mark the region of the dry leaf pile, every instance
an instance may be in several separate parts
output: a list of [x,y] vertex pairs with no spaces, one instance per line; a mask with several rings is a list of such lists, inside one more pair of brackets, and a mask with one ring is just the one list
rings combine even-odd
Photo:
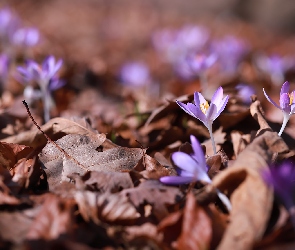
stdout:
[[[199,250],[210,249],[226,250],[231,249],[295,249],[295,230],[290,213],[276,196],[272,187],[266,184],[262,174],[274,164],[295,160],[295,134],[292,127],[294,120],[292,116],[287,129],[280,138],[277,133],[281,114],[270,109],[262,93],[262,86],[274,97],[279,87],[273,85],[268,77],[260,75],[253,64],[250,53],[237,72],[231,75],[218,74],[210,76],[203,95],[210,96],[219,85],[231,96],[223,113],[214,121],[213,131],[218,153],[214,155],[208,130],[200,121],[183,112],[174,101],[193,102],[193,92],[201,90],[199,78],[186,82],[176,76],[168,65],[160,61],[148,39],[153,30],[164,25],[179,26],[187,22],[181,9],[178,14],[168,7],[170,3],[163,3],[156,12],[151,0],[133,4],[131,0],[117,1],[70,1],[54,0],[49,4],[45,1],[6,2],[31,23],[37,23],[45,38],[40,46],[28,52],[36,58],[41,58],[49,52],[64,59],[64,65],[60,76],[68,83],[53,94],[57,105],[51,112],[53,118],[44,124],[42,116],[42,104],[37,102],[29,108],[42,131],[35,126],[21,102],[23,87],[11,76],[5,90],[0,92],[0,249],[151,249]],[[201,143],[212,183],[208,184],[201,181],[189,185],[169,186],[159,182],[160,177],[177,175],[176,167],[171,159],[171,154],[177,151],[191,153],[190,135],[194,135]],[[144,58],[150,65],[158,92],[145,88],[134,89],[120,84],[117,74],[118,66],[126,60],[137,57]],[[255,51],[265,47],[282,51],[291,51],[289,43],[275,43],[280,39],[265,35],[265,46],[257,35],[257,31],[250,24],[238,23],[232,25],[217,23],[211,20],[208,24],[216,36],[223,32],[241,33],[250,39]],[[256,90],[257,96],[253,95],[248,102],[242,101],[235,87],[241,82],[246,82]],[[217,195],[221,192],[230,200],[232,208],[228,209]],[[294,80],[295,70],[287,73],[292,85]],[[198,21],[206,23],[206,18]]]

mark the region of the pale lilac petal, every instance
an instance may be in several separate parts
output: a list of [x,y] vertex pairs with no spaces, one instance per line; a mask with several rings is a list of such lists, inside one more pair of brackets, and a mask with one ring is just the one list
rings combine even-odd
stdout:
[[283,111],[289,113],[291,110],[291,106],[289,105],[290,103],[290,98],[288,93],[283,93],[280,97],[280,106]]
[[200,108],[195,105],[191,103],[188,103],[187,106],[188,110],[192,113],[194,117],[200,120],[201,122],[206,123],[207,121],[206,115],[204,114]]
[[265,94],[266,99],[276,107],[279,109],[281,109],[281,107],[276,104],[266,93],[263,87],[264,96]]
[[223,95],[223,88],[220,86],[215,92],[211,100],[211,105],[212,103],[214,104],[218,107],[219,106],[221,101],[222,101]]
[[214,118],[213,117],[213,121],[218,117],[225,108],[226,105],[229,99],[229,98],[228,94],[222,101],[220,104],[221,105],[217,108],[219,108]]
[[209,108],[206,113],[207,122],[208,120],[213,121],[214,118],[217,112],[217,106],[213,103],[211,103]]
[[187,105],[188,104],[185,104],[181,102],[176,100],[176,102],[180,107],[182,109],[187,113],[192,116],[196,118],[194,114],[195,113],[192,113]]
[[206,100],[201,93],[197,92],[195,92],[194,95],[194,99],[195,105],[200,107],[200,105],[207,102]]
[[52,70],[52,75],[55,75],[58,70],[62,67],[63,61],[64,60],[60,59],[56,62],[53,72]]
[[190,182],[194,181],[193,177],[189,177],[175,176],[163,176],[165,177],[161,177],[160,180],[163,184],[178,185],[192,183]]
[[281,96],[283,93],[289,93],[289,91],[290,85],[288,81],[287,81],[282,85],[280,93]]
[[195,173],[197,168],[199,167],[197,162],[189,155],[183,152],[174,152],[171,157],[175,165],[180,168],[184,170],[193,174]]
[[196,138],[196,137],[192,135],[191,134],[190,139],[192,146],[194,152],[193,155],[190,155],[200,164],[200,168],[201,166],[205,172],[207,171],[206,162],[205,158],[204,153],[200,144]]

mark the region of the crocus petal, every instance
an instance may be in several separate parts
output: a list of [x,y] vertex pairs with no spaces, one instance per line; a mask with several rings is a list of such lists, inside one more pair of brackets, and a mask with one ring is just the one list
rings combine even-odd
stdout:
[[281,107],[276,104],[266,93],[263,87],[264,96],[265,94],[266,99],[276,107],[279,109],[281,109]]
[[218,107],[221,101],[222,101],[223,95],[223,88],[220,86],[215,92],[211,100],[211,105],[212,103],[214,104]]
[[187,113],[192,116],[196,118],[194,114],[195,113],[192,113],[187,105],[188,104],[185,104],[181,102],[176,100],[176,102],[180,107],[182,109]]
[[196,162],[194,159],[194,158],[187,154],[182,152],[176,152],[172,154],[172,159],[175,165],[180,168],[183,169],[188,172],[191,172],[194,177],[195,180],[200,180],[208,182],[211,182],[211,180],[208,175],[206,171],[205,169],[204,171],[204,166],[201,166],[200,163]]
[[195,105],[191,103],[189,103],[188,102],[187,107],[191,113],[192,113],[194,117],[198,119],[205,124],[207,120],[206,115],[202,112],[200,108]]
[[216,114],[214,118],[213,117],[213,121],[218,117],[225,108],[226,105],[229,99],[229,98],[228,94],[222,101],[220,104],[220,106],[219,106]]
[[201,93],[197,92],[195,92],[194,95],[194,101],[196,106],[200,107],[200,103],[201,104],[208,102],[206,100]]
[[214,118],[217,112],[217,106],[213,103],[211,103],[209,108],[206,113],[207,122],[208,120],[213,121]]
[[171,157],[175,165],[180,168],[184,170],[193,174],[197,171],[195,170],[200,166],[198,166],[199,164],[189,155],[183,152],[174,152]]
[[190,139],[192,146],[194,152],[193,155],[190,155],[200,164],[200,168],[201,166],[205,172],[207,171],[206,162],[205,158],[204,153],[200,144],[196,138],[196,137],[192,135],[191,134]]
[[290,113],[291,109],[291,106],[289,105],[290,103],[290,98],[288,94],[289,93],[283,93],[280,97],[280,105],[281,109],[285,112]]
[[194,181],[193,177],[189,177],[175,176],[163,176],[165,177],[161,177],[160,180],[162,183],[170,185],[178,185],[192,183],[190,182]]
[[289,91],[290,85],[288,81],[287,81],[282,85],[280,93],[281,96],[283,93],[289,93]]

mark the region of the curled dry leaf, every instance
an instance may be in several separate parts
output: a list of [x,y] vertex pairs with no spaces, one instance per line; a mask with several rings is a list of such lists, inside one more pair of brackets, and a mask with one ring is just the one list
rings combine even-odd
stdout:
[[[72,158],[70,159],[58,150],[55,145],[48,143],[39,155],[41,162],[46,166],[45,172],[46,172],[50,189],[54,187],[64,180],[69,181],[68,175],[75,173],[83,174],[87,171],[125,171],[130,170],[135,166],[142,156],[143,150],[138,148],[131,148],[117,147],[101,152],[95,150],[101,145],[101,141],[82,135],[68,135],[56,141],[57,144],[69,154]],[[84,168],[76,164],[74,159],[84,166]]]
[[171,170],[164,167],[155,159],[152,157],[146,154],[145,154],[135,167],[135,170],[140,171],[143,176],[148,179],[159,179],[160,177],[170,175]]
[[31,153],[33,152],[33,149],[27,146],[11,143],[0,142],[0,164],[4,167],[9,170],[15,166],[15,165],[20,159],[25,158]]
[[261,176],[261,172],[268,167],[274,153],[284,153],[289,151],[288,147],[276,133],[268,131],[254,140],[238,157],[231,167],[219,173],[213,180],[213,185],[224,193],[229,195],[232,203],[232,208],[229,225],[219,246],[218,249],[251,249],[255,243],[261,239],[266,228],[272,208],[273,194],[271,190],[266,184]]
[[[49,137],[53,139],[57,139],[67,134],[75,134],[86,135],[94,138],[102,143],[104,142],[106,138],[105,134],[99,134],[92,129],[85,123],[77,122],[67,119],[59,117],[52,119],[42,126],[41,128]],[[46,145],[47,141],[43,134],[36,128],[20,133],[16,135],[5,138],[3,141],[9,143],[15,143],[30,146],[34,148],[43,147]]]

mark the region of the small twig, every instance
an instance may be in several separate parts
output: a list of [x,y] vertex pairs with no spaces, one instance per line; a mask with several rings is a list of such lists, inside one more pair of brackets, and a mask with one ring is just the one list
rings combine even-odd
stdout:
[[34,124],[38,129],[46,138],[49,142],[55,145],[58,150],[62,153],[69,159],[73,161],[80,167],[84,170],[86,171],[90,171],[88,169],[71,156],[55,142],[48,137],[47,135],[41,128],[34,119],[29,109],[28,105],[24,99],[22,102],[24,105],[30,118]]

